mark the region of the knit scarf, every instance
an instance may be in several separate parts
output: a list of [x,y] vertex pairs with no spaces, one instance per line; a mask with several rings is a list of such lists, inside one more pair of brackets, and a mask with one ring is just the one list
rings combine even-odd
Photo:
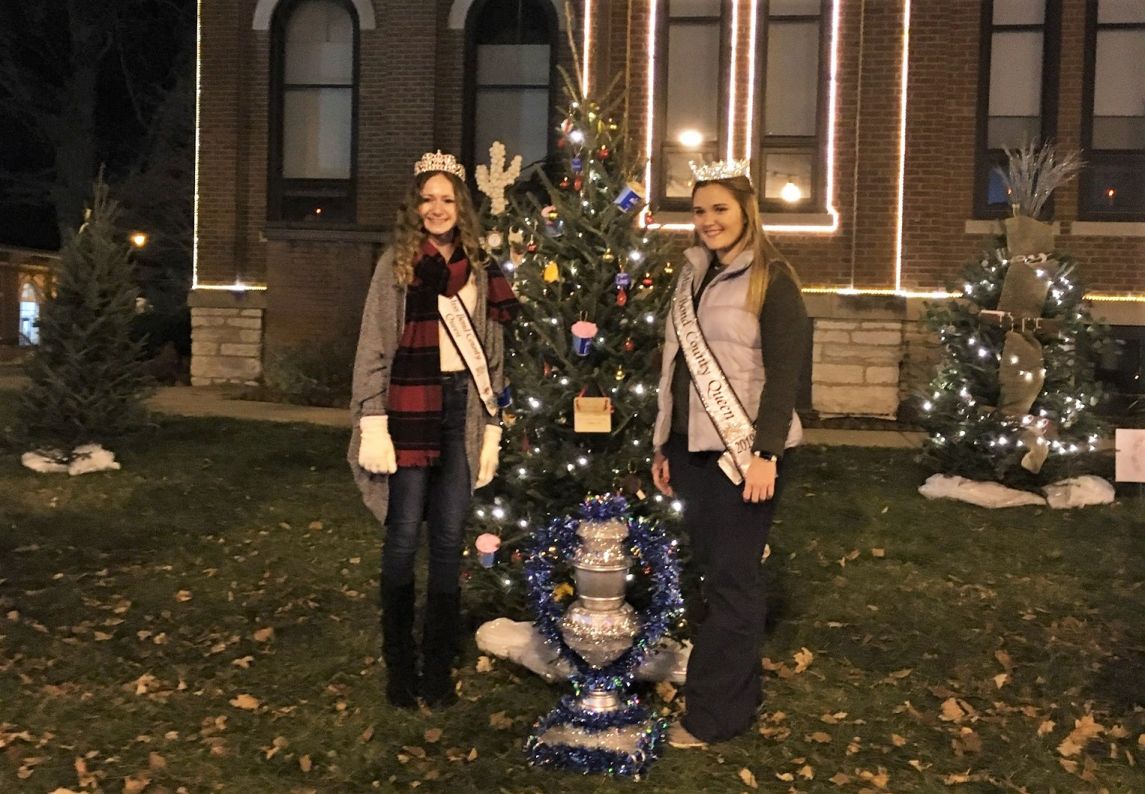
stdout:
[[[424,467],[434,464],[441,456],[442,398],[438,296],[454,297],[469,280],[472,269],[461,245],[456,247],[449,261],[427,240],[422,246],[414,270],[414,279],[406,294],[404,326],[392,367],[388,400],[389,430],[395,447],[398,467]],[[488,279],[487,316],[500,324],[508,322],[516,315],[519,305],[497,262],[490,261],[485,267]]]

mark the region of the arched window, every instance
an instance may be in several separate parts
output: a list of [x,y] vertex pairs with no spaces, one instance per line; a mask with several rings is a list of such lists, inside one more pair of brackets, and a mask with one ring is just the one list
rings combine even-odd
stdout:
[[351,223],[355,220],[355,155],[356,149],[358,20],[353,6],[345,0],[296,0],[281,3],[275,11],[272,27],[272,78],[268,212],[271,220]]
[[485,160],[490,145],[495,139],[504,142],[510,157],[520,153],[525,164],[544,160],[550,151],[553,104],[552,92],[557,20],[549,0],[479,0],[471,7],[467,20],[466,85],[463,157],[471,165]]

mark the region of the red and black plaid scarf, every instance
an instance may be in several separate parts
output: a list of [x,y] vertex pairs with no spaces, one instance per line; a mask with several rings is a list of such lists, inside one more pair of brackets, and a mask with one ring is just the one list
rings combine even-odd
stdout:
[[[457,246],[449,261],[427,240],[422,247],[414,271],[414,280],[407,290],[404,326],[392,368],[388,401],[389,429],[395,447],[398,467],[425,467],[439,459],[441,452],[442,385],[440,364],[438,294],[453,298],[470,279],[471,266],[461,246]],[[490,318],[501,323],[509,322],[516,314],[519,304],[498,264],[491,260],[485,267],[488,279],[487,312]]]

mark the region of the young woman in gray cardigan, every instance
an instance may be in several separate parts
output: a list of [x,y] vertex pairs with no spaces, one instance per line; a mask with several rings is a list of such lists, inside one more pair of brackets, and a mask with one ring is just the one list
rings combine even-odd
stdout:
[[[798,381],[809,343],[807,317],[796,275],[764,234],[746,160],[697,168],[692,200],[696,246],[687,250],[666,330],[654,440],[653,480],[660,492],[681,498],[694,561],[702,576],[701,602],[693,611],[699,617],[685,685],[686,713],[669,731],[669,743],[677,747],[697,747],[734,737],[751,727],[762,699],[760,653],[765,613],[760,563],[779,495],[785,450],[799,443],[801,430],[795,408]],[[696,391],[698,381],[706,397]]]
[[[456,700],[450,669],[459,647],[460,617],[459,572],[464,523],[473,490],[490,482],[497,467],[501,434],[495,397],[503,390],[503,325],[515,314],[517,302],[497,263],[486,259],[479,244],[480,225],[464,183],[464,170],[450,154],[428,153],[414,167],[415,178],[395,223],[395,242],[379,259],[364,307],[353,376],[352,405],[353,432],[347,458],[366,505],[385,527],[381,584],[383,655],[387,668],[387,696],[392,705],[415,708],[419,694],[428,705],[448,705]],[[419,669],[414,633],[414,565],[423,520],[427,526],[430,556]]]

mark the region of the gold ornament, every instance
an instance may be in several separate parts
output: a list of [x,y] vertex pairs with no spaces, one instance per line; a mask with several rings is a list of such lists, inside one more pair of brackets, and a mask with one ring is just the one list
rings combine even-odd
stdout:
[[551,283],[557,281],[559,277],[559,268],[556,260],[550,260],[545,267],[542,276],[544,281]]
[[616,258],[614,253],[610,249],[606,249],[602,254],[602,261],[606,263],[612,263]]

